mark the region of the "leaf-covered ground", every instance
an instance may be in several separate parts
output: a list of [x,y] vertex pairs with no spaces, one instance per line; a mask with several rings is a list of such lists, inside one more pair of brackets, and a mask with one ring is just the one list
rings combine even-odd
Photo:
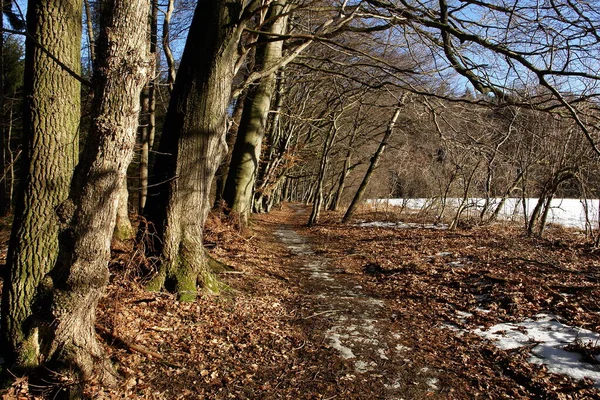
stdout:
[[[528,363],[528,349],[500,350],[468,330],[507,321],[518,321],[541,312],[557,314],[570,324],[600,332],[600,312],[597,300],[600,290],[600,257],[577,232],[550,227],[544,240],[524,237],[519,227],[503,224],[450,231],[423,228],[395,229],[339,225],[340,214],[325,214],[320,225],[311,229],[303,227],[307,216],[301,206],[287,207],[255,218],[247,231],[239,232],[213,215],[207,227],[207,243],[213,243],[212,255],[233,267],[219,276],[230,287],[219,296],[206,295],[194,303],[178,303],[171,294],[144,292],[140,256],[126,246],[115,245],[111,284],[98,316],[98,332],[123,377],[118,388],[110,390],[91,385],[88,390],[92,398],[161,399],[409,399],[534,398],[567,399],[600,398],[591,381],[579,381],[546,372],[545,367]],[[411,219],[410,215],[383,214],[365,211],[356,220]],[[3,394],[7,398],[27,395],[26,380],[19,380]]]

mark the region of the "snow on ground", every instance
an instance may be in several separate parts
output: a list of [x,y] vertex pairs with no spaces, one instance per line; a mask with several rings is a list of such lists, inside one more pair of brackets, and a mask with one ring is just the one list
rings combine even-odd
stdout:
[[567,375],[575,379],[589,378],[595,381],[596,385],[600,386],[600,365],[581,361],[582,355],[581,353],[564,350],[567,345],[578,343],[584,346],[600,346],[600,335],[588,330],[575,328],[561,323],[556,316],[545,314],[538,314],[532,319],[527,319],[518,323],[503,323],[493,326],[487,330],[476,329],[474,333],[493,342],[498,348],[507,350],[527,346],[532,346],[529,362],[546,365],[550,372]]
[[[600,207],[600,200],[598,199],[584,201],[579,199],[553,199],[547,222],[575,228],[585,229],[588,219],[592,226],[596,228],[599,226],[598,218]],[[422,198],[412,199],[386,199],[368,200],[367,202],[376,206],[401,206],[412,209],[419,210],[432,206],[434,199],[426,199]],[[500,213],[501,218],[509,219],[522,218],[524,209],[522,199],[516,198],[511,198],[506,201]],[[477,215],[485,203],[485,199],[477,198],[470,198],[463,216]],[[525,200],[527,215],[530,215],[537,202],[536,198],[529,198]],[[457,206],[462,199],[455,198],[449,198],[446,203],[450,206]],[[500,201],[499,197],[490,199],[490,208],[493,210]],[[439,200],[437,202],[439,206]]]
[[376,221],[374,222],[366,222],[358,223],[358,226],[363,227],[376,227],[391,228],[406,229],[415,228],[434,229],[443,230],[448,229],[448,224],[421,224],[417,223],[395,222],[386,222]]

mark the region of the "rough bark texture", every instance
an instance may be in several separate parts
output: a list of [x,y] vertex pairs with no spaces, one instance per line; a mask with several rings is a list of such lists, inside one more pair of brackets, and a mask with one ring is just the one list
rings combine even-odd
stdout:
[[[275,89],[276,79],[276,73],[273,72],[260,80],[259,84],[250,88],[246,100],[241,121],[233,151],[223,198],[231,212],[239,215],[241,224],[245,224],[252,208],[253,190],[257,175],[263,139],[271,103],[271,99]],[[256,50],[256,67],[261,71],[267,71],[279,62],[282,56],[283,41],[272,41],[269,35],[260,36],[259,41],[264,41]],[[286,7],[284,2],[273,2],[270,7],[266,17],[266,21],[272,21],[268,31],[277,35],[284,35],[287,24],[287,16],[281,16]]]
[[59,254],[55,267],[47,277],[47,290],[39,300],[46,306],[40,309],[40,343],[43,357],[50,369],[86,380],[95,377],[105,384],[113,381],[112,369],[96,337],[95,326],[95,311],[97,303],[104,293],[109,275],[110,244],[115,224],[119,192],[133,153],[138,122],[140,92],[147,78],[148,62],[145,31],[139,28],[147,18],[150,0],[107,0],[102,17],[101,32],[97,47],[96,89],[93,106],[93,123],[81,160],[76,169],[68,198],[57,209],[61,226],[59,238]]
[[[9,362],[22,367],[35,366],[38,362],[37,329],[31,320],[32,312],[32,303],[42,279],[55,263],[58,251],[58,221],[54,209],[67,198],[73,170],[77,160],[78,148],[78,132],[80,116],[80,83],[54,61],[31,40],[27,40],[25,62],[24,158],[21,170],[21,185],[17,202],[8,258],[8,273],[4,280],[1,325],[3,351]],[[30,0],[28,4],[28,31],[34,39],[73,71],[79,71],[82,6],[81,0]]]
[[154,180],[146,208],[147,219],[152,222],[160,239],[153,248],[160,254],[161,262],[158,274],[149,286],[149,290],[159,290],[165,287],[178,293],[180,300],[190,301],[196,298],[198,281],[209,289],[216,290],[217,285],[207,266],[202,240],[204,223],[211,205],[209,200],[210,188],[215,173],[226,147],[224,140],[227,126],[227,108],[229,104],[238,44],[243,28],[241,17],[244,7],[244,1],[200,0],[197,5],[173,91],[154,168]]

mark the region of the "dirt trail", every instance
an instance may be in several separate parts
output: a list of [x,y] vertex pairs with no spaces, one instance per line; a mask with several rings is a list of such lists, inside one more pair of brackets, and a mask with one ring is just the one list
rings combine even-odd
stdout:
[[[391,321],[392,314],[385,300],[375,297],[367,292],[357,281],[353,275],[347,274],[335,262],[321,254],[316,253],[307,238],[298,233],[299,227],[290,223],[279,225],[274,234],[290,251],[296,259],[289,274],[294,277],[303,294],[303,321],[306,329],[313,330],[312,336],[318,341],[320,335],[323,342],[336,350],[341,358],[345,359],[353,368],[341,379],[363,382],[371,392],[387,399],[418,398],[423,395],[434,396],[439,390],[435,371],[426,368],[414,369],[410,359],[410,349],[400,344],[400,335],[394,331]],[[305,214],[305,208],[296,205],[293,210],[298,214]]]

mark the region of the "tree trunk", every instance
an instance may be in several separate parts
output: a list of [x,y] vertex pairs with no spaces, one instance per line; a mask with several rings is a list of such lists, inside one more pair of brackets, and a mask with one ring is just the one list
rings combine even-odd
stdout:
[[[0,182],[0,216],[3,217],[7,215],[10,208],[10,204],[7,198],[7,175],[6,154],[7,145],[5,132],[6,132],[8,128],[6,122],[6,101],[4,79],[4,35],[0,33],[0,115],[1,119],[0,124],[0,167],[3,173]],[[0,0],[0,32],[4,32],[4,17],[3,13],[4,7],[4,0]]]
[[229,126],[226,136],[226,142],[228,151],[221,161],[216,173],[215,188],[215,199],[213,207],[216,208],[222,205],[223,193],[231,159],[232,150],[235,143],[243,112],[246,95],[247,91],[243,91],[238,98],[231,118],[231,126]]
[[[142,214],[146,203],[148,191],[149,157],[154,142],[156,119],[156,88],[158,81],[158,77],[155,72],[155,66],[149,74],[150,78],[142,94],[142,111],[141,109],[142,123],[140,129],[141,148],[139,175],[140,175],[140,191],[138,205],[138,213]],[[158,4],[157,0],[152,0],[151,4],[152,10],[150,17],[150,36],[149,47],[150,55],[155,62],[157,57],[157,32]]]
[[160,255],[161,264],[157,275],[147,287],[152,290],[159,290],[164,287],[175,290],[182,301],[193,301],[197,294],[196,285],[198,281],[211,290],[218,290],[218,285],[207,267],[202,240],[204,224],[210,208],[209,196],[211,183],[226,147],[224,142],[227,126],[227,109],[230,102],[231,90],[238,45],[245,23],[241,19],[245,3],[241,0],[235,2],[200,0],[197,5],[173,91],[154,168],[154,178],[157,182],[151,188],[151,195],[148,199],[146,215],[156,229],[159,239],[154,248]]
[[32,303],[42,279],[55,263],[58,252],[58,221],[54,209],[67,198],[72,175],[78,154],[78,133],[80,118],[80,83],[46,54],[34,41],[56,57],[73,71],[78,72],[80,68],[80,47],[82,27],[82,0],[30,0],[28,4],[28,31],[32,38],[26,40],[25,70],[24,151],[24,159],[20,174],[20,187],[7,260],[8,272],[4,282],[1,319],[2,347],[9,363],[24,367],[37,366],[39,352],[36,327],[31,324]]
[[134,230],[129,217],[129,209],[128,205],[129,195],[127,181],[127,176],[124,176],[120,185],[118,192],[118,200],[116,221],[113,238],[120,240],[129,240],[135,238],[135,230]]
[[176,79],[176,70],[174,57],[171,50],[170,43],[170,24],[174,8],[175,0],[168,0],[167,11],[164,16],[163,23],[162,39],[163,49],[167,63],[168,68],[167,79],[167,86],[170,93],[173,91],[173,87]]
[[280,126],[281,114],[285,95],[284,86],[284,70],[279,70],[277,76],[276,87],[275,92],[276,96],[271,113],[272,117],[270,121],[266,135],[267,142],[265,155],[262,161],[259,165],[258,176],[256,181],[255,198],[253,209],[260,212],[268,212],[269,204],[273,205],[273,193],[277,188],[284,174],[290,168],[286,165],[286,157],[294,135],[294,129],[284,131]]
[[[258,171],[263,139],[271,103],[271,99],[275,89],[276,79],[276,73],[274,72],[261,79],[259,84],[250,88],[246,100],[240,126],[233,151],[228,175],[223,194],[223,198],[231,212],[239,215],[240,222],[245,225],[252,208],[253,190]],[[278,63],[282,56],[283,40],[272,41],[270,36],[260,34],[259,43],[264,42],[256,49],[256,65],[259,70],[266,71]],[[286,7],[284,2],[272,2],[266,17],[266,21],[273,21],[268,31],[279,36],[285,33],[287,25]]]
[[353,199],[342,220],[342,223],[347,223],[352,216],[361,200],[367,187],[371,177],[385,148],[390,137],[394,130],[394,127],[402,109],[402,105],[399,105],[396,109],[389,123],[383,138],[371,159],[371,161],[366,173]]
[[101,33],[97,43],[98,65],[95,76],[96,88],[92,111],[92,128],[74,175],[68,199],[57,209],[60,224],[59,253],[55,268],[50,272],[47,290],[39,299],[39,304],[50,304],[40,308],[40,347],[50,369],[74,378],[87,380],[96,376],[102,384],[113,383],[112,367],[96,337],[95,327],[95,312],[98,301],[104,295],[109,276],[110,243],[115,225],[119,191],[126,176],[126,171],[133,154],[138,123],[140,92],[146,80],[149,69],[145,30],[139,28],[146,20],[149,9],[149,0],[106,0],[101,17]]
[[319,219],[323,201],[323,189],[327,167],[329,160],[329,155],[338,132],[338,128],[336,125],[336,121],[334,120],[326,138],[325,137],[323,151],[321,158],[319,171],[315,187],[313,206],[307,223],[307,227],[311,227],[318,222]]
[[503,208],[506,201],[513,191],[518,187],[519,183],[523,177],[524,173],[524,170],[519,170],[516,177],[511,184],[508,189],[504,192],[503,196],[500,201],[497,205],[493,213],[489,218],[488,222],[492,222],[497,220]]
[[338,187],[331,204],[330,211],[337,211],[340,204],[343,193],[345,189],[345,182],[350,170],[354,142],[357,130],[356,125],[352,132],[350,137],[348,146],[341,173],[339,179],[338,183]]
[[86,19],[86,26],[88,38],[89,48],[90,66],[90,70],[94,72],[95,66],[95,62],[96,56],[95,49],[96,45],[94,35],[93,23],[92,16],[92,12],[89,0],[83,0],[84,4],[85,13]]

